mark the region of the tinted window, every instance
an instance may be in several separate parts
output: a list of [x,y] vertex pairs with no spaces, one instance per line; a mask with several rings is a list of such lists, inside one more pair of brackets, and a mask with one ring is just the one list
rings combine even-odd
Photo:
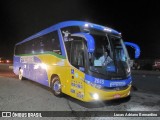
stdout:
[[80,28],[77,26],[69,26],[71,27],[66,27],[61,29],[62,34],[63,38],[64,41],[68,41],[68,36],[71,34],[80,32]]
[[60,42],[59,41],[58,33],[59,32],[55,31],[53,32],[52,32],[48,34],[44,35],[29,41],[16,46],[15,51],[15,53],[16,55],[21,54],[34,54],[48,52],[56,52],[57,54],[61,54]]
[[74,40],[76,41],[72,41],[71,46],[71,50],[70,61],[72,65],[78,68],[80,67],[84,67],[84,46],[82,40]]

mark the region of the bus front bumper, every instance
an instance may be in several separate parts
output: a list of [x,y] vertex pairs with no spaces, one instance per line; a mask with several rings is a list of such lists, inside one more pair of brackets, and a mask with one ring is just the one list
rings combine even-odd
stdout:
[[98,101],[110,100],[123,98],[128,96],[130,95],[131,85],[130,85],[124,90],[118,90],[110,91],[98,89],[91,86],[87,84],[85,84],[85,95],[83,101],[87,102]]

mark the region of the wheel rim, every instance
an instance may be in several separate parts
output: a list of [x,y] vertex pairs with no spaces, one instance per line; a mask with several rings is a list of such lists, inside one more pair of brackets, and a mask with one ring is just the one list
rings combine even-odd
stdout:
[[59,81],[56,81],[53,86],[53,90],[54,90],[56,94],[60,94],[61,85]]
[[22,80],[22,75],[20,71],[19,72],[19,79]]

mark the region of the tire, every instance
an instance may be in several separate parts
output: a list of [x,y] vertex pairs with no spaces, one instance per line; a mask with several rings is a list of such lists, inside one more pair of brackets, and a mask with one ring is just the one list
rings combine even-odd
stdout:
[[61,84],[60,80],[58,76],[53,76],[55,77],[52,77],[51,83],[51,87],[52,91],[55,96],[60,97],[62,96],[61,85]]

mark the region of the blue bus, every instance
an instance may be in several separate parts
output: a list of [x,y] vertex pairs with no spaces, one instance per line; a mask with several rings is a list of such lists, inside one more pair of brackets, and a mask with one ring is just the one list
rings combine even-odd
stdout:
[[[15,45],[14,58],[14,73],[18,75],[21,81],[24,77],[37,82],[51,88],[55,96],[61,96],[63,93],[80,100],[83,101],[108,100],[122,98],[129,96],[132,82],[130,66],[130,59],[124,42],[122,38],[121,33],[115,30],[108,27],[104,26],[83,21],[65,21],[67,22],[62,22],[45,29],[31,36],[20,42]],[[132,45],[134,44],[126,43],[126,45]]]

